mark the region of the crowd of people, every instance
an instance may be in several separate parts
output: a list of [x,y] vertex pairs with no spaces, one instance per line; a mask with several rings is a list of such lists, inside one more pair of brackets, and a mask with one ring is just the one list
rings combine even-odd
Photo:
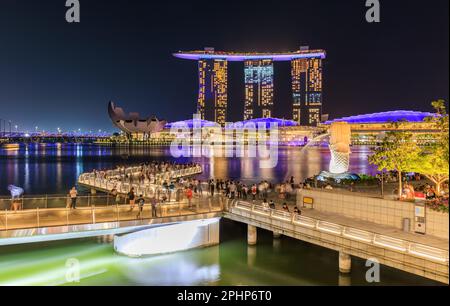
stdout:
[[[286,202],[291,199],[295,199],[296,189],[322,188],[332,190],[333,186],[326,182],[319,182],[312,178],[308,178],[301,182],[296,183],[293,177],[282,183],[274,184],[267,180],[251,183],[230,179],[217,179],[201,180],[191,176],[187,177],[168,178],[159,180],[155,194],[146,197],[152,204],[152,213],[155,217],[157,205],[172,201],[186,201],[189,208],[192,208],[193,199],[208,196],[213,197],[219,195],[232,199],[260,201],[264,207],[271,208],[276,207],[273,199],[279,199],[283,210],[289,212],[289,207]],[[130,183],[151,181],[159,173],[166,173],[171,171],[190,168],[199,166],[193,163],[183,164],[160,162],[144,163],[132,174],[126,172],[124,167],[118,167],[122,180]],[[418,174],[405,174],[402,178],[404,182],[402,193],[402,199],[411,200],[422,198],[428,201],[448,201],[448,183],[441,194],[437,194],[433,187],[428,184],[417,186],[417,182],[423,178]],[[139,210],[138,217],[141,216],[142,210],[145,204],[145,197],[141,194],[137,195],[134,187],[125,195],[121,193],[114,187],[110,193],[115,199],[116,204],[128,203],[133,211],[137,203]],[[382,176],[385,183],[396,182],[399,176],[394,172],[390,172]],[[74,187],[70,192],[71,203],[69,207],[76,209],[76,191]],[[94,171],[96,177],[104,177],[106,171]],[[294,213],[301,214],[300,210],[294,206]],[[350,184],[350,191],[353,191],[354,184]]]
[[415,187],[410,183],[405,183],[403,187],[402,193],[402,197],[407,200],[412,199],[424,199],[429,202],[433,202],[445,204],[446,202],[448,206],[449,192],[449,187],[448,183],[444,184],[441,189],[440,193],[436,192],[434,187],[427,183]]
[[94,178],[113,180],[117,183],[119,182],[124,183],[135,184],[160,184],[167,180],[172,178],[171,175],[174,171],[196,168],[201,169],[200,165],[193,163],[182,163],[184,164],[173,162],[154,162],[143,163],[136,167],[117,166],[115,170],[112,171],[108,170],[98,170],[94,169],[93,172]]
[[247,184],[241,181],[235,180],[211,179],[207,182],[207,191],[209,195],[214,196],[215,192],[221,194],[231,199],[253,200],[254,201],[258,199],[261,200],[267,198],[269,193],[275,191],[280,199],[289,199],[293,196],[295,188],[294,178],[292,176],[290,180],[276,185],[266,180],[262,180],[259,183]]

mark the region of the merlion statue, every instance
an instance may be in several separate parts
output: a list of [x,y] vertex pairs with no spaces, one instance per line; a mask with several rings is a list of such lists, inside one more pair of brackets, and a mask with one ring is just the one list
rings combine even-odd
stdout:
[[329,146],[331,154],[331,158],[329,168],[329,172],[333,174],[340,174],[348,172],[349,168],[350,145],[351,141],[351,132],[350,125],[346,122],[333,122],[330,127],[330,142]]
[[12,185],[8,185],[8,190],[10,191],[12,199],[15,199],[20,197],[24,193],[24,189],[23,188]]

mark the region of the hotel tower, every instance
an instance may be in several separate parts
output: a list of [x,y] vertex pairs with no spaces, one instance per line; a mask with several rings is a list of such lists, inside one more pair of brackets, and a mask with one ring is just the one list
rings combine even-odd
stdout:
[[199,89],[197,111],[204,120],[214,121],[222,125],[226,123],[226,117],[228,101],[227,88],[227,78],[228,62],[244,62],[244,79],[245,97],[243,115],[244,120],[273,117],[274,101],[274,62],[281,61],[291,61],[292,93],[292,119],[305,126],[315,126],[321,121],[323,96],[322,89],[322,61],[326,55],[324,50],[311,50],[307,47],[301,47],[299,51],[280,53],[249,53],[216,51],[212,48],[206,48],[200,51],[179,52],[174,54],[175,57],[185,59],[198,61],[199,81]]

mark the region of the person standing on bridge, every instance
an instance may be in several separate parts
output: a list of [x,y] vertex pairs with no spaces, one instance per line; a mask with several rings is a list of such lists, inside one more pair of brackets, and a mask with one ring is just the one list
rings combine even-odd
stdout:
[[253,184],[251,188],[251,192],[253,201],[257,200],[256,199],[257,193],[257,188],[256,184]]
[[157,216],[157,200],[154,196],[151,200],[152,214],[152,218],[156,218]]
[[294,176],[291,176],[289,183],[290,183],[292,189],[294,190],[295,188],[295,183]]
[[71,202],[71,209],[76,209],[77,193],[77,191],[75,187],[72,187],[72,188],[69,193],[70,194]]
[[143,209],[145,204],[145,200],[142,194],[141,194],[137,200],[138,202],[139,211],[136,218],[139,219],[137,218],[142,218]]
[[211,179],[209,182],[209,189],[211,197],[214,197],[215,188],[215,184],[214,179]]
[[191,188],[190,187],[186,187],[185,194],[188,201],[188,206],[190,210],[192,207],[192,202],[193,192]]
[[134,208],[135,204],[135,197],[134,188],[132,187],[128,194],[128,197],[130,206],[130,210],[131,212]]

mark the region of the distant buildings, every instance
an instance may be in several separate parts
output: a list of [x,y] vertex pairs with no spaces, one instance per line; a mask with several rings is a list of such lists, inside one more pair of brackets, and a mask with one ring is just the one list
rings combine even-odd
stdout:
[[401,110],[391,111],[345,117],[327,121],[319,126],[326,128],[333,122],[349,122],[352,133],[352,144],[375,144],[381,141],[387,131],[395,130],[392,124],[394,122],[402,122],[397,129],[401,130],[411,132],[415,141],[419,144],[428,144],[435,141],[435,137],[439,130],[434,123],[428,122],[424,119],[431,116],[435,116],[438,114],[426,112]]
[[[243,134],[244,141],[258,140],[259,134],[257,130],[251,131],[248,127],[253,126],[257,129],[265,127],[268,135],[275,131],[270,128],[275,124],[278,128],[278,139],[279,145],[297,146],[305,144],[328,130],[331,123],[343,121],[349,123],[351,131],[351,142],[355,145],[373,145],[381,141],[387,131],[393,130],[392,122],[402,122],[399,129],[411,132],[417,144],[428,144],[434,142],[438,129],[432,122],[426,122],[425,118],[437,115],[432,113],[413,111],[392,111],[346,117],[327,121],[314,126],[299,125],[297,121],[280,119],[270,117],[250,119],[233,123],[221,128],[215,122],[202,119],[194,123],[193,119],[169,123],[159,120],[155,117],[142,118],[136,113],[125,114],[123,110],[110,102],[108,109],[112,122],[125,133],[126,139],[148,144],[163,145],[170,145],[175,138],[173,130],[185,129],[186,137],[190,137],[194,128],[200,127],[206,133],[202,136],[207,136],[228,131],[235,130],[233,138]],[[262,111],[269,108],[261,108]]]
[[148,139],[151,134],[156,133],[162,131],[167,122],[158,120],[155,116],[151,116],[147,118],[141,118],[139,113],[133,112],[126,114],[122,108],[115,105],[111,100],[108,105],[108,113],[114,125],[126,134],[128,138],[131,138],[140,140],[144,140]]
[[227,78],[227,63],[231,61],[244,62],[244,78],[245,96],[243,115],[244,120],[273,117],[274,99],[273,81],[274,77],[274,61],[290,61],[292,68],[291,72],[292,82],[292,119],[301,125],[310,126],[316,126],[320,123],[322,114],[322,79],[322,61],[325,57],[325,50],[311,50],[307,47],[302,47],[299,51],[280,53],[255,53],[221,52],[210,48],[200,51],[177,52],[174,57],[191,60],[197,60],[199,64],[199,89],[197,111],[203,119],[213,121],[222,125],[226,123],[227,101],[228,97],[227,92],[228,87]]

